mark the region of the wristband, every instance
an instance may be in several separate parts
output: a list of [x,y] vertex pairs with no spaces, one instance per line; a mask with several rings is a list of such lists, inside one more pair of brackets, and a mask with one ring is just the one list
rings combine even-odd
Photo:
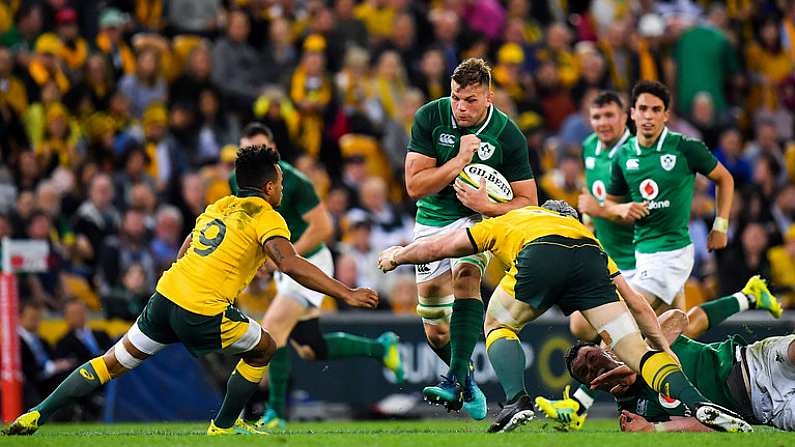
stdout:
[[716,217],[713,223],[712,230],[717,231],[723,233],[727,233],[728,231],[728,220],[724,218],[720,217]]
[[655,423],[653,424],[654,428],[654,431],[657,432],[665,432],[667,431],[663,423]]

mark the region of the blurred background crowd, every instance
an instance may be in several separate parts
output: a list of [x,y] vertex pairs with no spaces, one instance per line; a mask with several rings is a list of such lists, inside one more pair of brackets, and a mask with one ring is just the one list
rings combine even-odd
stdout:
[[[0,236],[46,240],[52,248],[47,273],[19,275],[24,325],[33,332],[42,313],[68,317],[78,329],[85,326],[85,309],[127,321],[134,319],[147,300],[160,273],[171,264],[184,237],[206,205],[225,195],[241,127],[255,119],[271,127],[280,153],[311,179],[336,223],[329,245],[335,254],[336,277],[349,285],[372,287],[382,292],[382,310],[412,314],[417,300],[412,269],[385,281],[374,262],[382,248],[411,240],[414,208],[402,184],[403,159],[414,112],[425,102],[449,94],[451,70],[466,57],[483,57],[493,65],[494,103],[515,120],[526,135],[530,162],[538,182],[540,199],[561,198],[575,206],[583,185],[579,143],[591,132],[587,115],[589,100],[601,89],[629,90],[640,78],[664,81],[675,92],[669,128],[703,140],[734,175],[737,192],[730,222],[730,247],[716,254],[706,251],[706,238],[714,211],[713,192],[704,181],[697,189],[690,228],[698,259],[687,289],[689,304],[737,291],[751,274],[762,273],[789,307],[795,306],[795,0],[658,1],[640,0],[444,0],[422,1],[392,0],[13,0],[0,2]],[[257,277],[242,297],[243,307],[260,312],[274,292],[269,277]],[[495,271],[483,287],[489,288],[502,272]]]

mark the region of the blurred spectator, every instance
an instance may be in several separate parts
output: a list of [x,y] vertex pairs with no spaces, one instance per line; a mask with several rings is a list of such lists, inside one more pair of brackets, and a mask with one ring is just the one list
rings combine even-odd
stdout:
[[70,89],[71,84],[67,75],[62,68],[59,54],[61,51],[62,45],[57,36],[51,33],[44,33],[36,41],[35,50],[35,54],[27,68],[25,80],[30,101],[34,101],[38,99],[38,93],[43,86],[49,82],[54,82],[61,95]]
[[450,94],[450,81],[444,59],[443,51],[439,48],[435,47],[429,47],[422,55],[418,72],[413,80],[413,84],[419,87],[426,98],[429,100],[437,99]]
[[541,63],[540,67],[536,73],[536,77],[539,99],[543,112],[545,128],[550,131],[557,132],[565,119],[577,110],[569,91],[562,84],[559,70],[552,61],[546,61]]
[[344,47],[348,48],[352,46],[357,46],[361,48],[367,47],[368,41],[368,31],[363,21],[356,17],[354,8],[356,2],[353,0],[334,0],[334,12],[336,19],[334,30],[332,32],[333,38],[342,43]]
[[772,288],[787,309],[795,307],[795,225],[791,225],[784,235],[784,245],[773,247],[768,251],[767,256],[770,264],[771,272],[770,280]]
[[192,229],[193,224],[199,215],[203,212],[206,205],[206,187],[199,173],[190,172],[183,175],[181,179],[179,196],[174,202],[179,209],[182,215],[182,221],[187,224],[183,226],[182,235],[179,237],[184,238]]
[[105,58],[98,54],[93,54],[87,58],[83,72],[82,80],[77,83],[64,97],[64,102],[69,108],[80,116],[88,116],[95,112],[107,110],[110,105],[110,101],[115,88],[115,84]]
[[325,124],[325,115],[333,94],[332,84],[327,72],[324,53],[326,46],[326,40],[321,35],[311,35],[304,41],[302,58],[292,75],[290,83],[290,98],[299,112],[300,116],[299,146],[310,155],[317,156],[320,152]]
[[217,160],[220,154],[220,150],[223,145],[235,143],[239,138],[240,124],[234,116],[225,112],[221,107],[220,92],[212,87],[206,87],[198,91],[199,102],[198,136],[197,161],[193,162],[200,165]]
[[383,273],[377,268],[377,262],[380,251],[372,245],[372,224],[366,214],[354,211],[348,213],[346,220],[348,225],[343,241],[337,248],[342,255],[347,255],[355,259],[356,271],[356,277],[355,281],[356,287],[367,287],[376,290],[380,293],[386,293],[383,278]]
[[182,75],[172,82],[169,87],[168,100],[172,103],[179,102],[197,105],[199,101],[197,92],[201,91],[206,88],[212,88],[216,86],[211,79],[211,75],[213,70],[213,62],[210,43],[207,41],[199,41],[190,52],[185,66]]
[[787,233],[790,228],[795,221],[795,184],[790,183],[784,186],[777,194],[771,212],[779,234],[783,235]]
[[400,57],[401,65],[407,77],[413,79],[419,69],[419,63],[422,57],[422,47],[417,44],[416,27],[415,20],[412,14],[404,12],[396,15],[394,19],[394,25],[392,33],[387,41],[383,42],[381,46],[373,52],[374,54],[379,55],[388,50],[395,51]]
[[263,55],[263,65],[264,73],[263,77],[266,82],[270,84],[286,85],[289,81],[289,77],[298,62],[298,53],[294,45],[289,22],[285,18],[278,17],[271,20],[268,32],[269,36]]
[[785,182],[787,176],[783,169],[786,164],[783,154],[783,149],[780,144],[777,129],[775,123],[770,120],[760,120],[755,127],[755,139],[747,143],[744,151],[744,155],[752,165],[756,165],[761,156],[772,157],[773,162],[777,167],[776,182]]
[[59,166],[73,168],[77,167],[81,161],[82,154],[78,152],[77,141],[79,136],[71,127],[71,118],[66,109],[61,103],[53,103],[46,110],[46,122],[41,142],[33,148],[37,156],[39,166],[43,169],[43,175],[47,175]]
[[106,237],[99,251],[99,261],[96,281],[101,293],[105,294],[121,283],[122,274],[132,264],[140,264],[144,269],[147,288],[152,289],[155,283],[157,267],[153,256],[149,249],[149,236],[145,224],[145,216],[141,211],[134,209],[129,209],[124,214],[121,226],[117,235]]
[[419,108],[425,103],[425,98],[420,90],[414,88],[409,88],[404,94],[398,107],[398,116],[387,121],[384,126],[381,144],[389,162],[391,170],[395,177],[399,179],[403,179],[404,164],[411,126],[413,122],[414,115]]
[[361,184],[360,195],[362,209],[356,208],[349,213],[351,217],[357,210],[360,214],[356,219],[370,222],[371,236],[370,244],[376,252],[380,252],[390,246],[406,244],[412,240],[413,223],[411,219],[401,213],[392,205],[388,201],[388,185],[381,177],[369,177]]
[[613,88],[619,91],[628,91],[632,86],[631,82],[632,78],[632,60],[633,54],[628,44],[630,36],[628,22],[625,20],[615,20],[609,26],[605,33],[605,35],[599,42],[599,47],[604,55],[608,70],[610,83]]
[[630,86],[641,80],[648,80],[665,81],[665,66],[667,58],[667,50],[662,43],[666,36],[666,22],[660,15],[650,13],[641,16],[638,23],[637,36],[628,40],[633,48],[632,61],[632,68],[630,80]]
[[183,233],[183,225],[182,216],[178,208],[170,205],[165,205],[158,209],[155,219],[156,221],[154,228],[154,239],[150,242],[149,249],[155,262],[155,277],[159,277],[161,273],[170,267],[171,264],[176,261],[178,251],[184,240],[180,237]]
[[75,236],[68,218],[62,211],[62,200],[61,193],[58,189],[54,181],[48,179],[40,183],[36,189],[35,200],[37,207],[49,217],[52,230],[50,233],[50,240],[52,244],[52,248],[55,249],[59,256],[65,260],[70,260],[75,241]]
[[329,191],[324,202],[328,212],[331,216],[334,230],[330,241],[327,241],[330,245],[342,238],[344,231],[345,215],[349,207],[349,193],[346,188],[338,186],[333,186]]
[[161,56],[157,49],[145,48],[137,54],[134,74],[127,74],[119,80],[119,89],[125,96],[131,100],[131,112],[133,117],[140,118],[151,103],[164,103],[167,98],[167,90],[165,80],[162,76],[160,67],[161,63]]
[[55,21],[57,25],[57,33],[62,45],[59,55],[70,72],[75,73],[79,72],[82,68],[88,57],[88,45],[85,39],[80,36],[77,21],[77,13],[73,8],[68,7],[58,10],[55,16]]
[[134,321],[141,312],[146,304],[153,290],[147,286],[147,275],[144,267],[140,264],[132,263],[122,272],[121,281],[102,295],[102,305],[106,319],[119,319],[127,321]]
[[156,187],[155,180],[147,172],[146,168],[151,162],[150,158],[143,147],[133,142],[122,155],[121,170],[115,174],[114,179],[115,193],[115,204],[117,208],[124,209],[128,205],[131,191],[134,185],[141,183],[146,183],[152,187]]
[[547,28],[544,43],[546,44],[537,50],[535,57],[542,63],[552,63],[556,70],[558,79],[562,87],[569,89],[579,80],[580,73],[576,57],[571,50],[572,34],[564,23],[557,22],[552,24]]
[[242,112],[250,109],[250,105],[258,95],[262,82],[261,74],[262,61],[259,52],[247,42],[250,31],[250,24],[249,19],[243,11],[233,10],[227,15],[227,33],[215,43],[212,55],[212,80],[221,89],[226,105],[234,110]]
[[539,187],[544,190],[547,196],[552,199],[563,200],[576,208],[579,195],[584,186],[582,169],[580,160],[577,155],[572,153],[561,156],[559,168],[546,173],[542,177],[539,183]]
[[35,189],[42,176],[42,170],[36,157],[34,151],[26,151],[19,154],[19,158],[16,172],[14,172],[15,176],[15,183],[20,191]]
[[168,6],[166,17],[171,32],[175,34],[198,34],[206,36],[210,35],[218,28],[219,22],[219,18],[222,17],[222,0],[170,0],[165,2]]
[[721,117],[727,112],[726,90],[736,83],[735,77],[739,68],[736,51],[727,37],[721,30],[726,22],[725,6],[715,3],[710,6],[706,23],[693,26],[684,32],[677,41],[673,53],[676,73],[675,78],[677,111],[682,115],[692,110],[694,97],[701,92],[707,92],[712,99],[716,116]]
[[[385,118],[393,119],[397,117],[398,113],[398,106],[406,90],[408,81],[403,64],[397,52],[389,50],[381,54],[375,66],[373,82],[374,82],[374,93],[384,110],[385,114]],[[383,125],[383,119],[378,123]]]
[[90,181],[88,199],[83,202],[77,210],[74,220],[73,226],[77,239],[77,249],[79,258],[86,268],[87,277],[93,276],[93,269],[99,259],[99,254],[105,238],[116,234],[121,220],[119,213],[113,206],[114,190],[112,182],[109,176],[105,174],[96,174]]
[[758,223],[749,223],[742,231],[739,241],[735,241],[732,246],[722,251],[718,251],[718,296],[727,296],[743,288],[745,283],[750,276],[760,274],[764,277],[770,277],[770,266],[766,253],[768,245],[768,235],[764,226]]
[[9,48],[13,53],[19,66],[24,67],[28,66],[34,48],[34,44],[42,29],[42,17],[41,4],[33,2],[22,2],[19,6],[14,17],[12,28],[0,36],[0,46]]
[[[460,48],[458,43],[458,39],[460,31],[460,18],[454,11],[436,9],[431,12],[430,17],[434,32],[434,41],[442,53],[446,76],[451,75],[459,62],[459,54]],[[434,99],[429,95],[429,98]]]
[[718,145],[714,152],[716,157],[726,168],[732,174],[736,187],[741,188],[751,180],[752,172],[751,165],[742,156],[743,143],[741,131],[733,126],[722,131]]
[[778,105],[778,86],[795,71],[795,57],[784,50],[779,32],[782,23],[771,16],[764,18],[758,26],[755,35],[755,39],[746,47],[746,59],[747,67],[750,73],[751,89],[749,100],[749,106],[751,110],[756,109],[762,106],[769,109],[776,109]]
[[398,274],[391,282],[392,285],[387,296],[389,305],[392,311],[396,314],[412,315],[416,314],[417,298],[418,294],[415,280],[411,274]]
[[25,112],[28,106],[28,97],[26,88],[22,81],[13,73],[14,65],[13,55],[7,47],[0,46],[0,104],[7,105],[12,109],[17,118],[21,117]]
[[691,123],[698,129],[702,139],[706,145],[711,151],[715,149],[718,143],[720,128],[720,122],[715,110],[715,106],[712,98],[708,92],[698,92],[694,97],[692,101],[692,110],[690,116]]
[[581,99],[579,111],[568,116],[563,122],[558,136],[560,143],[561,154],[566,153],[577,153],[581,152],[581,142],[593,132],[590,123],[590,118],[589,111],[593,100],[599,92],[597,89],[590,89],[585,92]]
[[19,323],[17,330],[20,340],[21,362],[23,378],[23,396],[25,408],[29,408],[38,403],[52,391],[62,379],[61,375],[71,369],[75,364],[72,360],[55,356],[52,349],[46,341],[39,336],[39,329],[43,312],[41,305],[30,302],[23,302],[21,305]]
[[506,18],[506,12],[502,4],[496,0],[483,0],[472,2],[465,2],[465,6],[463,10],[463,18],[470,30],[482,34],[491,41],[495,41],[501,34]]
[[62,274],[65,267],[65,261],[51,237],[53,230],[50,216],[42,210],[34,209],[26,221],[24,238],[46,242],[49,247],[49,254],[46,261],[47,265],[46,271],[34,273],[23,273],[19,275],[19,290],[20,296],[26,297],[37,303],[44,305],[49,309],[59,311],[63,309],[65,295]]
[[107,8],[101,12],[99,19],[99,24],[100,32],[97,34],[95,43],[100,52],[105,56],[113,70],[115,79],[119,79],[124,75],[130,75],[135,72],[136,64],[135,56],[130,48],[123,39],[123,28],[128,24],[128,17],[117,9],[113,8]]

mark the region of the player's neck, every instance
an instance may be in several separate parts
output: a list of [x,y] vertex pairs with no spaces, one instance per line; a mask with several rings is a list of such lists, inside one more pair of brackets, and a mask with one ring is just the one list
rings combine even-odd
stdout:
[[613,148],[624,136],[626,132],[626,128],[622,128],[615,139],[608,141],[600,141],[603,147],[608,148]]
[[651,137],[647,138],[642,133],[638,133],[637,138],[640,145],[647,148],[653,146],[658,140],[664,131],[666,126],[663,126],[659,131]]

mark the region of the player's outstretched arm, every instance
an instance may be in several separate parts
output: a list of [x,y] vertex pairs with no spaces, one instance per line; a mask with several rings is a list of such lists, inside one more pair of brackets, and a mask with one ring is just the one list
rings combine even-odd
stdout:
[[315,291],[329,295],[342,300],[351,306],[373,308],[378,304],[379,297],[374,290],[363,288],[351,289],[335,279],[330,277],[317,267],[297,254],[293,246],[285,237],[275,237],[268,240],[264,246],[266,253],[282,273],[286,274],[303,286]]
[[702,424],[694,417],[675,418],[665,422],[653,423],[649,422],[641,416],[623,409],[619,419],[621,430],[627,432],[700,432],[713,431],[712,429]]
[[727,234],[728,228],[728,220],[732,204],[734,191],[734,181],[730,172],[719,162],[717,166],[709,173],[708,178],[717,184],[716,200],[717,204],[716,217],[712,229],[709,234],[708,239],[708,250],[718,250],[726,247],[728,240]]
[[399,265],[410,264],[422,264],[441,259],[460,257],[476,253],[478,249],[471,240],[466,229],[464,229],[438,236],[419,239],[407,246],[393,246],[383,251],[379,257],[379,268],[385,272],[393,270]]

